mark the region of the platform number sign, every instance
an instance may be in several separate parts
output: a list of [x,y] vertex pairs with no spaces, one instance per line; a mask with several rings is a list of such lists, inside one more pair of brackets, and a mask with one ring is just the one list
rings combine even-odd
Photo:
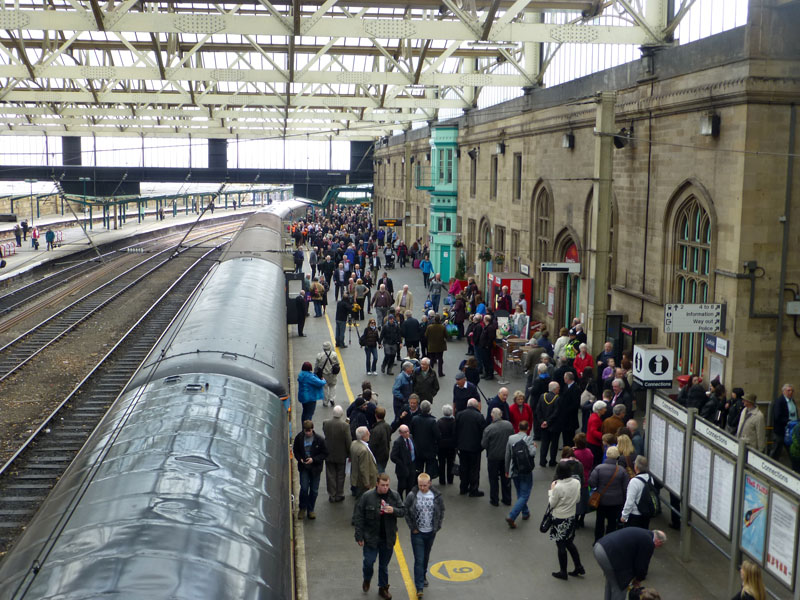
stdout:
[[634,380],[645,388],[671,388],[673,383],[673,365],[674,353],[671,348],[653,345],[636,345],[634,349],[633,365],[634,369]]
[[483,569],[477,564],[472,562],[460,560],[447,560],[434,564],[430,569],[431,574],[439,579],[450,582],[464,582],[473,580],[478,578],[483,574]]

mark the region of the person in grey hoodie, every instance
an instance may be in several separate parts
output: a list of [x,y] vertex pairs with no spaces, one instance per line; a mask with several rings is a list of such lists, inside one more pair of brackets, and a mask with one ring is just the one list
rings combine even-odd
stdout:
[[443,522],[445,509],[442,495],[436,488],[431,485],[431,477],[425,472],[418,474],[417,485],[407,495],[405,501],[405,519],[411,532],[411,541],[414,558],[414,580],[418,599],[423,597],[424,588],[428,585],[426,574],[428,570],[430,555],[436,534],[441,528]]
[[510,436],[514,435],[514,429],[510,421],[504,420],[502,410],[496,407],[491,410],[492,423],[483,430],[481,446],[487,451],[487,464],[490,488],[490,504],[498,507],[498,487],[504,505],[511,506],[511,484],[510,479],[506,477],[505,464],[506,447]]

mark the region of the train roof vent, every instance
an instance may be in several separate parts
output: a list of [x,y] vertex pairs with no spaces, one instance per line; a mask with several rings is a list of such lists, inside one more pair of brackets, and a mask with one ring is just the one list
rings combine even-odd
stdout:
[[203,384],[189,384],[185,386],[185,391],[191,393],[200,392],[204,391],[205,387]]
[[177,383],[181,381],[181,377],[178,375],[175,375],[164,378],[164,382],[167,384],[173,384]]
[[233,360],[233,361],[237,360],[237,354],[229,352],[224,352],[221,355],[222,359]]

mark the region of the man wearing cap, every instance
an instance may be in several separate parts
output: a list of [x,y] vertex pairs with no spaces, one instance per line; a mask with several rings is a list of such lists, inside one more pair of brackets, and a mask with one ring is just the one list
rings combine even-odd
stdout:
[[414,390],[413,373],[413,364],[406,360],[402,365],[402,371],[396,377],[392,388],[394,417],[396,421],[399,419],[400,413],[403,407],[407,402]]
[[743,401],[744,405],[744,409],[741,414],[737,431],[737,437],[743,440],[745,444],[763,452],[765,448],[765,424],[763,414],[756,405],[756,394],[749,393],[744,395]]
[[314,426],[312,420],[305,420],[303,424],[303,431],[297,434],[293,443],[293,453],[298,465],[300,484],[300,491],[298,519],[303,520],[306,515],[312,520],[316,518],[314,511],[323,464],[328,455],[327,447],[323,438],[314,432]]
[[335,390],[340,369],[340,365],[339,360],[329,341],[323,343],[323,350],[317,356],[315,366],[315,373],[320,374],[322,379],[325,379],[327,385],[323,388],[324,394],[323,405],[329,405],[334,407],[336,396]]
[[470,398],[478,398],[479,391],[473,383],[467,381],[464,371],[458,371],[455,376],[455,383],[453,391],[453,409],[455,414],[464,410],[467,408],[467,403]]

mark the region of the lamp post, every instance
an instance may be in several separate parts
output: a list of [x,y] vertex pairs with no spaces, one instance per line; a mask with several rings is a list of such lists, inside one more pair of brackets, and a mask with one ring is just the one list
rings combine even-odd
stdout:
[[30,189],[30,202],[31,222],[31,226],[33,226],[34,222],[33,199],[33,195],[32,188],[33,184],[39,181],[36,179],[25,179],[24,182],[29,183]]
[[[86,183],[92,179],[88,177],[80,177],[77,179],[83,183],[83,198],[84,206],[82,211],[85,216],[86,204]],[[85,220],[81,223],[83,229],[85,234],[86,229]]]

